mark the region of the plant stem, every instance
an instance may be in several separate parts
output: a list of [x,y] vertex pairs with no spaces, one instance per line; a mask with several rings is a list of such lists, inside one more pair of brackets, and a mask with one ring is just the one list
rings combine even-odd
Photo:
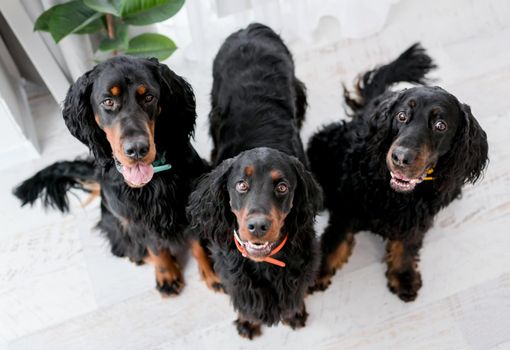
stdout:
[[[107,26],[108,36],[110,39],[110,40],[114,40],[115,38],[115,29],[114,25],[113,16],[110,14],[106,14],[106,22]],[[119,53],[118,52],[117,50],[113,50],[112,54],[115,56]]]

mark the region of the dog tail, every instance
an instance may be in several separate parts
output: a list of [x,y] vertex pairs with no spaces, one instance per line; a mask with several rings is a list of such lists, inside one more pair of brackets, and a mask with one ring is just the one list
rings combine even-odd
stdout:
[[426,50],[422,47],[420,43],[415,43],[392,62],[369,71],[360,76],[355,84],[355,93],[348,92],[344,84],[344,100],[348,107],[354,112],[356,112],[363,108],[370,100],[383,93],[389,87],[393,84],[399,82],[407,82],[421,84],[425,84],[427,81],[426,76],[429,72],[437,67],[430,56],[427,55]]
[[306,110],[308,106],[306,91],[306,87],[303,82],[296,78],[294,83],[296,95],[295,99],[296,111],[295,116],[298,130],[302,130],[301,129],[305,119]]
[[98,194],[99,186],[97,182],[93,160],[74,160],[57,162],[41,170],[31,177],[24,181],[13,190],[13,194],[21,200],[21,206],[28,204],[33,205],[36,200],[40,198],[44,207],[57,209],[66,213],[69,209],[69,201],[67,193],[70,189],[75,188],[94,194]]

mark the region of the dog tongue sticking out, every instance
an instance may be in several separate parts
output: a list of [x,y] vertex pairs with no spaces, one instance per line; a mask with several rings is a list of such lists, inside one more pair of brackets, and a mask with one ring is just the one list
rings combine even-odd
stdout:
[[135,186],[139,186],[143,185],[147,183],[152,179],[154,172],[152,165],[139,164],[131,167],[123,166],[123,170],[122,173],[126,181]]

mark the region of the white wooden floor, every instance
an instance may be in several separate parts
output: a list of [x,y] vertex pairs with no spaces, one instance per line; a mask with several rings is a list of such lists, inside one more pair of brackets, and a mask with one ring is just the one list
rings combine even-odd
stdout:
[[[295,57],[298,75],[308,86],[310,107],[303,135],[305,141],[319,125],[343,117],[340,82],[350,83],[358,72],[393,58],[415,41],[421,41],[438,63],[437,82],[469,104],[489,137],[491,162],[485,178],[477,186],[465,188],[464,197],[441,212],[426,239],[420,259],[424,285],[416,302],[404,304],[387,290],[382,260],[384,248],[381,240],[367,233],[359,234],[352,260],[334,278],[332,286],[324,293],[315,294],[305,300],[310,314],[306,328],[295,332],[284,326],[264,328],[262,337],[252,342],[239,338],[232,324],[235,315],[226,296],[210,293],[199,280],[195,262],[189,259],[185,266],[186,288],[180,297],[163,300],[154,289],[153,272],[150,267],[136,267],[127,261],[111,256],[105,241],[92,228],[99,214],[97,201],[85,209],[74,199],[72,213],[66,216],[37,207],[20,209],[10,190],[18,182],[54,160],[74,157],[86,150],[68,134],[60,118],[58,107],[48,97],[33,101],[44,152],[41,160],[0,171],[0,348],[19,349],[236,349],[499,349],[510,349],[510,2],[503,0],[428,0],[405,0],[395,5],[380,35],[361,40],[343,40],[333,21],[325,20],[315,35],[315,44],[289,43]],[[207,158],[210,148],[206,120],[211,82],[211,66],[187,62],[177,53],[169,62],[178,73],[188,78],[196,90],[199,118],[196,136],[197,149]],[[325,222],[322,216],[317,227]]]

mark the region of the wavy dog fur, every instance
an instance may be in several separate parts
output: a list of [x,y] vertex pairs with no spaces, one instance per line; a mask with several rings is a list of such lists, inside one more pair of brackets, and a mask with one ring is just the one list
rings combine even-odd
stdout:
[[[322,203],[321,189],[303,163],[307,164],[299,134],[299,128],[303,121],[306,107],[306,95],[303,84],[294,76],[294,67],[291,55],[279,36],[266,26],[259,24],[253,24],[235,33],[226,40],[216,57],[213,70],[212,110],[210,114],[210,131],[214,144],[211,160],[217,167],[202,179],[190,198],[188,212],[191,219],[190,227],[207,251],[222,286],[231,299],[234,308],[239,314],[236,324],[239,334],[250,339],[260,334],[260,324],[273,325],[281,321],[295,328],[304,326],[307,315],[304,304],[304,297],[308,287],[313,283],[319,260],[314,228],[314,218]],[[236,203],[242,203],[238,209],[242,212],[259,211],[265,207],[284,214],[285,219],[279,234],[288,233],[288,241],[274,257],[286,263],[285,268],[243,257],[234,244],[233,231],[242,228],[233,211]],[[285,196],[273,194],[274,186],[269,189],[254,184],[284,174],[288,191]],[[247,194],[236,193],[235,186],[241,177],[253,187]],[[207,267],[200,269],[205,276]],[[248,198],[255,198],[248,204]]]
[[[308,154],[313,171],[324,190],[326,206],[330,213],[329,223],[321,239],[322,261],[320,274],[314,289],[324,290],[329,285],[331,276],[347,259],[354,243],[352,235],[361,230],[369,230],[388,240],[388,287],[404,301],[414,300],[422,283],[417,264],[422,241],[436,214],[460,195],[463,185],[468,182],[474,183],[481,176],[488,161],[487,137],[467,105],[459,102],[457,98],[439,87],[419,86],[404,90],[392,91],[388,89],[393,83],[401,81],[423,83],[428,72],[435,67],[431,59],[419,45],[414,45],[393,62],[366,73],[361,78],[362,83],[358,85],[358,96],[353,98],[346,92],[346,104],[352,108],[351,121],[329,124],[312,137],[309,143]],[[394,179],[395,174],[409,172],[415,168],[418,173],[425,170],[432,174],[424,175],[434,179],[420,182],[409,192],[409,178],[400,174]],[[393,182],[401,185],[396,190],[389,185]],[[399,171],[391,174],[388,166]]]
[[[165,65],[154,59],[146,59],[124,56],[118,56],[99,64],[79,78],[70,88],[64,101],[63,118],[71,134],[88,147],[94,159],[86,161],[60,162],[49,166],[20,185],[13,193],[21,199],[23,204],[32,203],[40,197],[46,206],[53,206],[63,211],[68,209],[67,193],[70,188],[80,188],[83,180],[96,180],[101,186],[101,219],[97,226],[108,237],[113,255],[127,257],[137,263],[149,262],[156,265],[157,288],[164,296],[178,294],[183,286],[182,275],[170,251],[187,240],[184,233],[188,224],[185,207],[194,182],[207,168],[190,143],[196,119],[194,94],[189,84]],[[154,174],[153,179],[142,187],[134,188],[128,185],[122,175],[117,169],[112,155],[113,147],[106,135],[104,126],[99,123],[103,114],[115,122],[120,120],[130,127],[130,133],[145,133],[146,129],[140,130],[140,120],[146,120],[154,129],[154,146],[158,154],[165,154],[167,162],[171,164],[172,169]],[[105,97],[123,103],[123,108],[107,109],[102,107]]]

